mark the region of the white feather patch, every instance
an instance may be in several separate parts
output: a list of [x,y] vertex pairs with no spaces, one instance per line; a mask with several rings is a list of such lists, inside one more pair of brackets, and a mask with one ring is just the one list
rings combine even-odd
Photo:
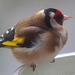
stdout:
[[9,31],[6,31],[6,34],[9,34]]
[[53,18],[55,14],[56,13],[50,12],[50,17]]
[[4,37],[3,33],[2,36],[3,37]]
[[54,19],[50,19],[50,24],[51,22],[52,27],[58,29],[64,27],[62,26],[55,21]]
[[61,31],[59,32],[65,39],[66,35],[66,31]]
[[38,38],[35,43],[33,41],[33,45],[35,45],[31,48],[28,48],[26,49],[28,53],[28,50],[30,54],[33,50],[35,53],[38,49],[39,51],[39,49],[42,45],[44,42],[42,41],[43,40]]
[[11,27],[11,32],[14,28],[15,27]]

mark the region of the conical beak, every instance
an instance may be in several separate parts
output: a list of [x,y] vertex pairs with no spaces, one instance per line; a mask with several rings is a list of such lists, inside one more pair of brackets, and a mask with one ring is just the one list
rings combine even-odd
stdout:
[[64,20],[63,18],[64,21],[72,18],[72,17],[65,15],[64,16]]

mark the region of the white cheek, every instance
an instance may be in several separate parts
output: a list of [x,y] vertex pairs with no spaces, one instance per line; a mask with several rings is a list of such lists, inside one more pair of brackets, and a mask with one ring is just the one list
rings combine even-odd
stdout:
[[53,27],[60,29],[58,28],[60,28],[64,27],[59,24],[57,24]]
[[52,18],[54,17],[55,13],[52,12],[51,11],[49,16]]
[[54,19],[50,19],[50,22],[53,28],[59,28],[57,29],[64,27],[62,26],[55,21]]

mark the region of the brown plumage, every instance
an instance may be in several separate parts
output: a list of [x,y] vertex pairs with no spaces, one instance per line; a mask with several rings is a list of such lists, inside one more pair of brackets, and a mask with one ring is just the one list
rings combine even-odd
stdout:
[[34,69],[35,71],[35,65],[32,64],[36,64],[41,63],[44,63],[50,61],[50,62],[54,61],[54,58],[64,46],[65,45],[68,38],[68,34],[65,27],[63,27],[63,21],[68,19],[71,18],[71,17],[63,15],[59,10],[53,8],[49,8],[49,9],[42,10],[37,13],[34,15],[23,19],[16,24],[15,28],[15,32],[14,39],[18,37],[20,38],[24,38],[24,43],[20,43],[22,44],[17,46],[19,47],[15,47],[11,46],[12,51],[14,55],[18,60],[24,64],[27,63],[25,64],[30,64],[32,68],[32,65],[33,65],[33,71]]
[[[33,64],[48,62],[48,61],[52,62],[54,58],[59,52],[63,47],[65,44],[67,40],[68,36],[68,34],[65,28],[64,27],[58,28],[48,28],[46,25],[45,21],[45,17],[44,10],[43,10],[39,12],[34,15],[27,18],[22,19],[15,27],[16,29],[16,35],[14,36],[19,37],[25,37],[25,41],[31,41],[35,39],[39,40],[40,43],[42,43],[38,46],[36,45],[35,47],[31,48],[27,49],[29,48],[17,48],[13,47],[12,50],[13,53],[16,58],[24,64],[25,63],[30,64],[35,63]],[[38,42],[37,45],[38,44],[39,44]],[[55,24],[56,26],[56,23]]]
[[[43,15],[41,10],[40,12],[39,12],[32,16],[25,18],[18,22],[19,23],[15,26],[16,30],[16,34],[18,34],[15,36],[23,36],[21,35],[26,36],[24,34],[25,32],[25,34],[30,33],[31,36],[31,32],[33,35],[33,33],[37,33],[43,30],[40,29],[40,28],[48,30],[49,28],[45,25],[44,18],[44,13]],[[27,27],[31,27],[29,26],[37,27],[35,28],[31,28],[27,30],[24,29]]]
[[[26,48],[15,48],[13,47],[12,49],[13,53],[18,60],[20,60],[23,64],[26,63],[30,63],[28,64],[34,63],[35,64],[40,62],[41,61],[42,63],[42,60],[41,59],[46,56],[49,56],[50,54],[49,61],[52,61],[53,59],[65,44],[67,40],[68,36],[68,35],[65,28],[62,28],[58,30],[54,29],[52,29],[48,31],[47,31],[44,33],[40,35],[39,35],[43,43],[42,43],[41,47],[33,48],[35,49],[31,50]],[[59,33],[60,31],[63,32],[63,31],[66,32],[66,36],[64,37]],[[62,39],[62,46],[60,49],[61,42],[60,44],[60,39]],[[45,62],[45,58],[43,62],[44,63]],[[58,47],[58,49],[54,48],[57,47]]]

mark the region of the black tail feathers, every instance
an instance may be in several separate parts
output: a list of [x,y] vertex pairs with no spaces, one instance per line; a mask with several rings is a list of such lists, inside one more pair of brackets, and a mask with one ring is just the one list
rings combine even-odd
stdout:
[[11,28],[7,30],[4,34],[3,33],[1,37],[0,35],[0,47],[3,47],[7,45],[3,45],[3,42],[10,41],[12,41],[14,38],[15,33],[15,29],[16,28],[12,27]]

